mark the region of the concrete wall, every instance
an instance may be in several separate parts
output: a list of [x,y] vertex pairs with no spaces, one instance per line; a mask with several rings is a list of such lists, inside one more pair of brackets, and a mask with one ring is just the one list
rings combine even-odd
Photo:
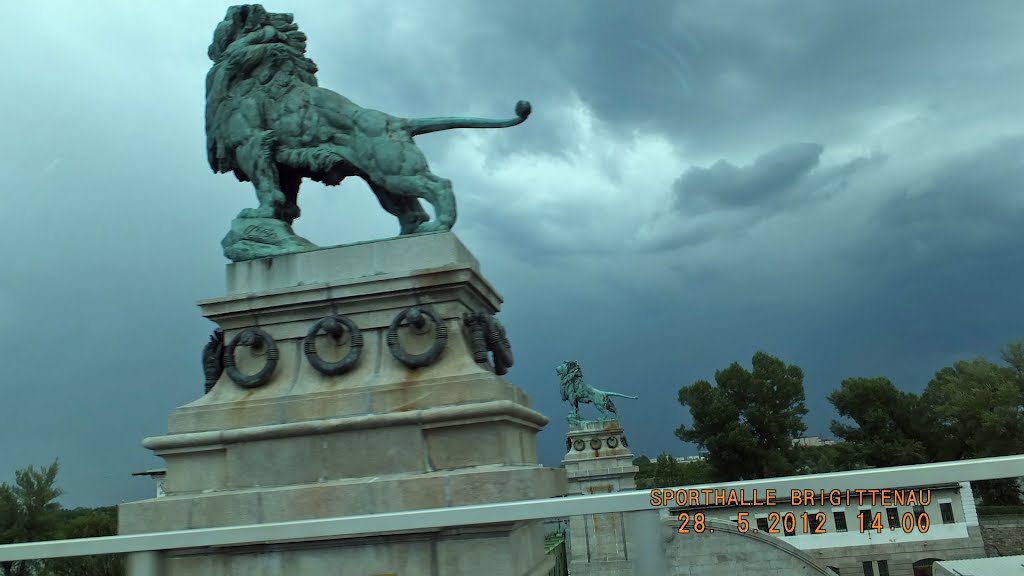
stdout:
[[[796,506],[780,498],[774,506],[744,507],[705,507],[688,509],[690,534],[678,534],[680,509],[663,510],[663,524],[666,531],[662,545],[672,575],[701,576],[737,575],[832,574],[834,569],[842,576],[863,576],[866,561],[873,576],[881,574],[881,562],[885,563],[889,576],[914,576],[914,566],[938,561],[980,558],[986,556],[985,541],[969,483],[930,487],[930,500],[923,510],[931,522],[926,531],[912,530],[908,533],[900,527],[890,531],[886,515],[888,506],[853,501],[835,507],[818,503]],[[754,533],[759,517],[792,513],[799,519],[806,513],[812,520],[817,512],[826,513],[825,534],[809,533],[800,525],[794,535]],[[987,537],[1006,554],[1019,553],[1017,546],[1024,548],[1024,517],[1009,519],[985,519]],[[867,508],[882,515],[882,532],[870,528],[861,533],[857,515]],[[704,514],[708,527],[714,527],[714,532],[695,533],[692,518],[698,512]],[[740,512],[745,513],[750,529],[745,535],[738,532],[736,521]],[[912,506],[895,506],[899,521],[906,514],[918,514]],[[953,511],[952,523],[942,519],[941,506],[949,502]],[[846,514],[846,531],[840,531],[835,521],[835,512]]]
[[[734,523],[711,518],[707,523],[708,530],[700,534],[695,533],[683,534],[678,533],[680,522],[674,519],[664,520],[662,524],[661,548],[666,558],[669,570],[665,576],[835,576],[818,565],[806,553],[775,537],[750,533],[739,534]],[[570,576],[584,570],[587,575],[614,576],[632,573],[632,562],[601,562],[586,566],[569,566]],[[648,549],[648,547],[634,544],[632,548]]]
[[678,534],[679,521],[666,521],[666,529],[673,532],[665,548],[671,576],[832,576],[829,572],[816,565],[805,553],[778,538],[759,534],[740,534],[731,522],[713,519],[708,522],[709,530],[703,533]]
[[864,575],[863,562],[871,562],[874,574],[879,574],[878,561],[883,560],[887,563],[890,576],[914,576],[913,566],[915,562],[933,558],[947,560],[977,558],[984,555],[980,530],[977,526],[968,528],[968,538],[927,540],[888,544],[861,546],[841,547],[809,551],[809,555],[820,565],[838,568],[842,576],[851,575],[860,576]]
[[1011,576],[1023,574],[1024,556],[1008,556],[997,558],[985,558],[966,560],[937,562],[933,567],[933,576]]
[[[874,574],[879,574],[878,561],[883,560],[887,563],[890,576],[913,576],[913,566],[915,562],[931,558],[950,560],[981,557],[982,553],[979,527],[971,527],[969,539],[923,541],[893,545],[875,545],[801,550],[789,543],[786,537],[749,533],[740,535],[732,522],[712,518],[708,523],[716,532],[675,534],[665,549],[672,575],[700,576],[751,575],[777,575],[830,574],[829,568],[836,568],[841,576],[864,574],[863,562],[870,562]],[[675,531],[679,522],[668,522]]]

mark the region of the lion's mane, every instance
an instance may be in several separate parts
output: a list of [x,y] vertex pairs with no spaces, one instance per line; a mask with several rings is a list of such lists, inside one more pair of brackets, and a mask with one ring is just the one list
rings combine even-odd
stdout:
[[229,120],[241,107],[245,101],[255,102],[256,106],[249,116],[258,116],[256,122],[264,126],[268,124],[263,103],[273,102],[278,92],[292,86],[297,82],[317,87],[317,65],[306,56],[306,36],[298,28],[291,14],[268,13],[261,5],[244,5],[230,7],[224,19],[218,25],[207,54],[213,63],[206,80],[206,127],[208,143],[208,158],[212,169],[217,173],[233,172],[242,180],[247,180],[238,170],[234,149],[228,141]]
[[579,397],[581,390],[585,385],[582,374],[582,371],[577,361],[564,361],[559,371],[560,377],[560,386],[562,401],[569,401]]

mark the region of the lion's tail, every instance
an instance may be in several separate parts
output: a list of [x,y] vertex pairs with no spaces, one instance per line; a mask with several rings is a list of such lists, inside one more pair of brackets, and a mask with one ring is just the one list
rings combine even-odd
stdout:
[[519,101],[515,106],[516,119],[498,120],[468,117],[445,117],[410,119],[406,121],[412,136],[453,129],[470,128],[503,128],[515,126],[524,122],[532,112],[531,104],[526,101]]
[[612,396],[625,398],[630,399],[638,399],[638,397],[636,396],[630,396],[614,392],[605,392],[606,396]]

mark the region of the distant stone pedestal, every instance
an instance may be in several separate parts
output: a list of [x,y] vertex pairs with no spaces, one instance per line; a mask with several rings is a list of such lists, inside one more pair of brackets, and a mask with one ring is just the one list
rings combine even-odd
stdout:
[[[571,421],[566,443],[567,452],[563,461],[568,480],[568,493],[587,495],[632,490],[636,490],[635,475],[640,468],[632,464],[634,457],[628,448],[628,442],[622,428],[617,420],[601,421]],[[626,531],[625,519],[622,513],[571,516],[569,526],[569,571],[574,576],[627,576],[633,574],[632,545]]]
[[[565,471],[537,465],[536,435],[548,419],[531,408],[525,392],[496,375],[479,350],[480,334],[472,334],[463,321],[466,314],[496,314],[502,299],[481,275],[478,262],[454,235],[449,232],[405,237],[228,264],[226,297],[200,302],[204,314],[224,331],[226,370],[209,393],[170,414],[168,435],[146,439],[143,444],[166,461],[165,497],[120,506],[120,534],[129,534],[275,522],[489,503],[560,496],[565,493]],[[161,563],[164,576],[320,574],[360,574],[524,576],[545,574],[553,561],[545,556],[543,525],[538,521],[410,534],[164,554]],[[431,347],[441,350],[435,361],[429,361]]]

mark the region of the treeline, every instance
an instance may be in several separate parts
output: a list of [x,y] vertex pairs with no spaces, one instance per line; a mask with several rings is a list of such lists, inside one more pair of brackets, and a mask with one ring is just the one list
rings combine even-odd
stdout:
[[[8,544],[63,539],[110,536],[117,533],[117,507],[64,509],[57,500],[63,493],[57,485],[58,463],[54,463],[44,468],[31,467],[16,471],[14,484],[0,483],[0,544]],[[121,576],[125,573],[124,558],[118,555],[66,558],[49,560],[0,563],[0,572],[4,576]]]
[[[678,427],[675,433],[683,441],[697,444],[707,455],[704,461],[681,463],[664,454],[654,461],[638,457],[638,487],[664,487],[706,482],[720,482],[998,456],[1024,453],[1024,342],[1014,342],[1001,351],[1002,364],[982,358],[959,362],[938,370],[920,395],[901,390],[885,377],[861,377],[845,379],[828,397],[841,419],[832,421],[830,429],[839,442],[822,446],[799,446],[793,441],[807,430],[803,420],[806,413],[803,369],[760,351],[753,356],[750,371],[736,362],[714,374],[714,384],[704,380],[679,388],[678,401],[691,412],[692,425]],[[986,505],[1020,505],[1022,493],[1016,478],[975,483],[974,487]]]

